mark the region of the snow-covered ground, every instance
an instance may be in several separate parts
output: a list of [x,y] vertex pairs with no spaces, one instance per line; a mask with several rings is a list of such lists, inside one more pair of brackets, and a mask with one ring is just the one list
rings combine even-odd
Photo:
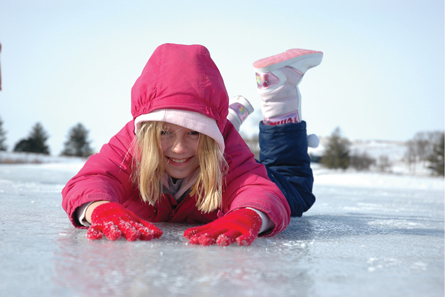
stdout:
[[0,164],[0,296],[273,296],[444,296],[444,178],[400,174],[381,174],[374,172],[330,171],[314,164],[316,204],[301,218],[292,218],[290,226],[283,233],[271,238],[259,238],[249,247],[205,247],[189,245],[182,235],[188,225],[163,223],[158,225],[165,233],[160,239],[149,242],[134,242],[101,240],[92,242],[86,239],[86,231],[73,228],[62,209],[60,192],[65,184],[83,165],[81,159],[62,160],[54,158],[50,163],[30,164]]
[[312,164],[314,178],[316,185],[337,186],[345,186],[365,188],[407,189],[420,190],[444,190],[444,177],[434,177],[423,174],[415,175],[410,175],[407,171],[402,174],[372,172],[348,170],[344,171],[340,170],[329,170],[318,164]]
[[20,153],[0,151],[0,164],[39,164],[46,163],[44,164],[53,163],[51,164],[58,163],[67,164],[71,163],[75,163],[79,164],[85,161],[81,158],[77,157],[57,156],[48,155],[33,153],[25,153],[27,152]]

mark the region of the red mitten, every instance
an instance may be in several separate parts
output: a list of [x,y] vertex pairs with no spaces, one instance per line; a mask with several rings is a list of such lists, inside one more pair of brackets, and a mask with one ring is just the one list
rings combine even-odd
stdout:
[[108,239],[113,241],[119,239],[122,235],[129,241],[134,241],[138,239],[148,241],[154,238],[159,238],[163,233],[161,230],[152,224],[144,220],[140,219],[133,213],[124,208],[121,204],[111,202],[99,205],[94,210],[91,217],[92,223],[87,233],[87,238],[91,240],[101,239],[105,235]]
[[232,244],[236,240],[239,245],[249,246],[257,237],[262,224],[262,219],[258,213],[251,209],[238,209],[214,221],[203,226],[191,228],[187,229],[184,233],[184,237],[190,239],[190,243],[195,244],[200,244],[204,246],[211,245],[216,243],[221,246],[226,246]]

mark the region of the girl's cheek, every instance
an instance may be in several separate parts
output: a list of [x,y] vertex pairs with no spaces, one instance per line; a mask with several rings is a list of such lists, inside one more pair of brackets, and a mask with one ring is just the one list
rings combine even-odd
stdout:
[[190,147],[195,148],[195,151],[198,147],[199,139],[199,136],[197,135],[190,135],[188,143]]
[[162,151],[166,151],[167,150],[169,146],[168,141],[167,141],[164,139],[163,141],[162,139],[160,143]]

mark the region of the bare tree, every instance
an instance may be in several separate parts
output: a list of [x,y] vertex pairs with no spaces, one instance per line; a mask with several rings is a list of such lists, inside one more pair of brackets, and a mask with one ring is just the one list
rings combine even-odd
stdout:
[[5,151],[7,150],[6,139],[6,131],[4,131],[3,126],[3,122],[1,118],[0,119],[0,151]]
[[417,155],[415,146],[414,141],[411,140],[407,142],[406,147],[407,145],[407,150],[405,153],[404,159],[409,169],[410,173],[415,174],[416,169]]
[[377,162],[377,169],[381,172],[391,172],[391,168],[392,164],[389,159],[389,157],[385,155],[380,155]]
[[359,171],[366,171],[370,169],[371,165],[375,164],[376,160],[369,155],[365,150],[364,152],[360,153],[355,153],[351,155],[350,160],[350,166]]
[[409,168],[411,173],[415,174],[417,165],[420,164],[425,167],[426,167],[430,157],[433,153],[436,145],[440,142],[441,136],[444,132],[434,131],[427,132],[418,132],[414,135],[412,139],[407,142],[407,150],[405,154],[405,160]]

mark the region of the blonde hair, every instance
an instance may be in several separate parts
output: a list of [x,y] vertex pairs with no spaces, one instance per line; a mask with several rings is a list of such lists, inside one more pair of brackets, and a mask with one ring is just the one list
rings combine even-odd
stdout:
[[[135,154],[135,167],[133,179],[138,186],[143,200],[153,205],[158,202],[163,193],[163,180],[165,169],[163,163],[163,154],[160,143],[160,137],[164,122],[148,122],[142,123],[137,135],[137,141],[134,146]],[[196,196],[196,205],[199,210],[207,213],[216,210],[221,206],[222,202],[223,177],[228,166],[225,160],[218,144],[214,139],[204,134],[199,133],[198,148],[199,167],[196,172],[197,176],[197,180],[191,187],[191,196]]]

